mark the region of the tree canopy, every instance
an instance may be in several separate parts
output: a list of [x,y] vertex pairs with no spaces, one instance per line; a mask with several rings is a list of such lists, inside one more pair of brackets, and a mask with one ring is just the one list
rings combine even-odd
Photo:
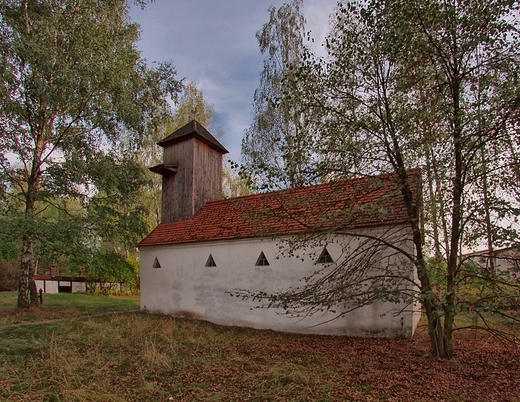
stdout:
[[[0,4],[0,92],[1,96],[0,107],[0,156],[2,197],[14,199],[19,205],[22,247],[19,307],[26,307],[36,302],[32,278],[35,271],[38,248],[68,227],[61,224],[51,232],[44,213],[51,207],[61,212],[60,217],[71,222],[80,222],[79,227],[96,226],[113,236],[115,226],[121,234],[129,224],[139,226],[143,219],[139,205],[132,202],[133,193],[143,180],[143,170],[135,159],[144,135],[169,108],[166,98],[177,95],[181,83],[175,79],[176,72],[171,63],[161,63],[154,70],[148,67],[137,50],[138,26],[129,22],[127,3],[119,0],[56,1],[8,0]],[[76,236],[68,236],[67,241],[73,244]],[[72,205],[81,205],[80,209],[67,208]],[[80,238],[77,243],[85,244],[86,238]],[[91,219],[86,223],[86,212]]]
[[[299,115],[298,109],[288,102],[282,102],[285,86],[289,78],[302,59],[305,51],[304,43],[306,35],[305,28],[306,22],[302,12],[303,0],[294,0],[277,8],[272,5],[269,9],[269,20],[256,34],[260,50],[265,56],[258,89],[254,92],[252,119],[250,127],[245,131],[242,143],[242,157],[243,167],[259,187],[294,187],[314,182],[316,178],[309,174],[308,166],[311,161],[311,154],[308,150],[307,131]],[[275,185],[272,180],[276,175],[278,181]]]
[[[463,1],[422,0],[417,2],[367,0],[356,2],[343,2],[337,6],[330,33],[325,42],[328,55],[320,59],[307,50],[297,70],[286,78],[282,100],[285,109],[294,108],[302,125],[312,129],[312,136],[305,135],[306,145],[313,154],[315,175],[328,180],[386,173],[393,174],[408,212],[415,250],[413,255],[401,250],[418,272],[417,292],[413,298],[424,306],[434,355],[446,357],[453,356],[452,334],[456,329],[454,319],[457,314],[473,313],[483,320],[485,328],[489,328],[488,312],[515,319],[507,310],[518,303],[519,281],[512,272],[471,265],[461,252],[484,242],[492,258],[493,247],[518,244],[518,213],[520,205],[518,195],[520,91],[518,84],[520,53],[518,2],[495,0]],[[270,300],[295,309],[304,306],[307,301],[294,295],[311,295],[316,282],[311,279],[306,287],[271,296]],[[349,282],[356,262],[347,258],[325,285],[330,289]],[[420,167],[424,178],[422,206],[415,201],[408,171]],[[380,236],[363,245],[373,251],[389,240]],[[360,306],[386,292],[376,292],[361,298]],[[332,308],[329,300],[319,307]]]

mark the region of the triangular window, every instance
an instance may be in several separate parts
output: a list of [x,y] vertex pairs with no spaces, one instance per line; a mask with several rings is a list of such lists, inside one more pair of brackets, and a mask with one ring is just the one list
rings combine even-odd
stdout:
[[255,265],[258,266],[268,266],[270,265],[262,250],[260,255],[257,260]]
[[326,263],[332,263],[333,261],[333,260],[330,254],[326,248],[325,246],[317,261],[317,263],[325,264]]
[[157,257],[155,259],[152,267],[155,268],[161,268],[161,263],[160,265],[159,261]]
[[217,266],[211,254],[210,254],[205,265],[205,267],[215,267]]

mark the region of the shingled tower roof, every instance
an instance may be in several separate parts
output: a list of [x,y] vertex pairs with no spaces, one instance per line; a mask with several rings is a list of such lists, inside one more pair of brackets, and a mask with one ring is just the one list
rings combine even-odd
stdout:
[[157,144],[163,148],[171,144],[182,141],[189,138],[194,137],[211,146],[223,154],[229,153],[229,151],[211,134],[199,123],[195,120],[192,120],[184,126],[174,132],[159,142]]

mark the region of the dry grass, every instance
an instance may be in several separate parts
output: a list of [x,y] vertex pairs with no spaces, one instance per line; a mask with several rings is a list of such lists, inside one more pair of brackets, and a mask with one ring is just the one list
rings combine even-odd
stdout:
[[62,321],[40,324],[0,327],[0,400],[11,401],[322,401],[519,401],[520,377],[520,352],[481,333],[471,332],[458,336],[457,345],[459,353],[452,361],[440,361],[428,356],[428,337],[422,330],[411,340],[369,339],[294,335],[248,329],[221,327],[204,322],[150,315],[136,312],[123,313],[87,317],[65,314]]

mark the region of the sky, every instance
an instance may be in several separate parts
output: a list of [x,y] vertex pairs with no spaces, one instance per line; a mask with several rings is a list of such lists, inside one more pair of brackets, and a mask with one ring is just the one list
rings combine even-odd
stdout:
[[[203,93],[205,100],[213,106],[216,113],[216,125],[222,128],[224,133],[223,145],[231,152],[224,158],[239,162],[241,142],[244,131],[250,124],[254,90],[258,87],[263,61],[255,34],[269,19],[268,8],[272,5],[278,8],[289,0],[156,0],[143,10],[138,7],[133,7],[130,13],[131,19],[141,25],[141,36],[138,46],[147,62],[160,61],[172,61],[177,69],[178,77],[194,82]],[[307,30],[311,30],[316,52],[320,52],[321,44],[327,32],[329,16],[338,0],[304,0],[304,12],[307,22]]]

